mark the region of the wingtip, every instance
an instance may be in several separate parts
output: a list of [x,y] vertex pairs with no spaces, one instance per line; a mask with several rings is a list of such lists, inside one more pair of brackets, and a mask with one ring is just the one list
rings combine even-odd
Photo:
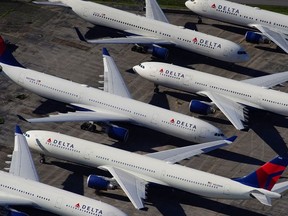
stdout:
[[18,118],[23,121],[28,122],[27,119],[26,119],[20,115],[17,115]]
[[19,134],[23,134],[21,130],[20,126],[16,125],[15,129],[15,133]]
[[103,55],[110,56],[110,55],[107,49],[105,48],[103,48],[102,51]]
[[233,142],[236,140],[237,136],[233,136],[231,137],[226,139],[226,141]]

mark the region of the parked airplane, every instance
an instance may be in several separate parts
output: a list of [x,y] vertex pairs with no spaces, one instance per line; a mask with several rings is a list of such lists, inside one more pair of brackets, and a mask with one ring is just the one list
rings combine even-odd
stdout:
[[[251,107],[276,113],[281,115],[288,116],[288,94],[286,93],[269,89],[269,88],[288,81],[288,72],[284,72],[255,78],[238,81],[198,71],[169,64],[157,62],[146,62],[133,67],[133,70],[143,77],[155,83],[156,86],[161,85],[197,94],[203,96],[208,97],[212,102],[208,102],[196,100],[192,100],[189,105],[191,112],[196,112],[202,114],[209,114],[216,110],[212,107],[215,105],[221,110],[235,127],[236,129],[241,130],[247,129],[249,108]],[[157,91],[158,87],[154,90]]]
[[25,135],[30,147],[44,155],[50,156],[90,166],[93,166],[111,173],[113,177],[112,180],[106,177],[94,175],[90,175],[87,180],[88,186],[97,189],[112,189],[116,187],[115,182],[119,184],[136,208],[140,209],[144,207],[143,200],[145,197],[145,188],[148,183],[154,183],[175,188],[192,193],[207,197],[215,198],[234,199],[249,199],[254,198],[266,205],[271,205],[271,198],[281,198],[281,193],[285,191],[288,187],[288,181],[274,185],[280,177],[288,163],[288,156],[277,157],[245,177],[236,179],[230,179],[215,175],[176,164],[175,163],[183,159],[197,155],[229,144],[237,137],[232,137],[228,139],[163,151],[145,155],[141,155],[80,139],[58,133],[46,131],[33,130],[25,133]]
[[[0,205],[10,206],[31,206],[60,215],[65,215],[69,216],[74,215],[91,216],[89,215],[102,216],[125,216],[126,214],[114,207],[105,203],[76,194],[41,183],[39,181],[38,175],[29,150],[27,142],[21,131],[20,127],[16,125],[14,147],[13,155],[8,155],[12,160],[6,163],[10,164],[10,168],[6,168],[9,172],[0,171]],[[27,216],[27,214],[15,210],[11,208],[11,215]]]
[[219,129],[206,122],[199,119],[131,99],[130,94],[113,59],[110,56],[107,50],[103,48],[104,74],[104,91],[46,74],[37,72],[33,70],[20,67],[19,64],[12,55],[6,48],[2,38],[0,41],[0,64],[4,73],[17,84],[41,96],[68,104],[76,109],[76,112],[69,112],[64,114],[52,115],[48,117],[29,119],[24,119],[30,123],[44,122],[90,121],[107,123],[107,132],[110,137],[123,141],[128,138],[128,130],[118,126],[108,122],[127,122],[149,128],[193,142],[202,142],[223,139],[224,135]]
[[[253,7],[240,4],[224,0],[188,0],[185,4],[187,7],[198,15],[238,25],[250,27],[258,30],[259,32],[248,31],[245,36],[246,41],[253,43],[269,43],[271,40],[287,53],[288,53],[288,16],[283,14],[273,12],[261,9],[257,7]],[[203,21],[199,18],[199,24]]]
[[222,184],[217,186],[213,184],[220,184],[217,179],[208,177],[210,174],[201,180],[202,172],[197,171],[193,171],[188,168],[173,164],[179,161],[199,154],[208,152],[227,145],[234,141],[236,137],[232,137],[226,140],[221,140],[169,150],[148,154],[144,156],[107,146],[54,132],[37,130],[32,130],[25,133],[28,144],[31,148],[39,152],[42,156],[41,162],[45,162],[45,155],[54,157],[94,167],[110,172],[114,179],[105,178],[104,176],[90,175],[87,181],[89,187],[100,189],[115,189],[117,183],[119,184],[136,208],[140,209],[144,207],[142,199],[145,199],[145,191],[146,185],[150,182],[173,187],[200,194],[209,194],[208,187],[197,186],[203,184],[204,180],[211,180],[211,193],[212,196],[223,192]]
[[168,56],[168,49],[161,46],[172,45],[192,52],[220,60],[230,62],[243,62],[249,60],[249,56],[241,46],[228,40],[187,29],[183,27],[170,24],[163,12],[155,0],[146,0],[146,17],[141,16],[92,2],[79,0],[49,0],[49,2],[34,2],[38,4],[59,5],[70,8],[79,16],[85,20],[93,24],[107,27],[119,30],[124,32],[126,36],[117,38],[85,40],[90,43],[104,44],[138,44],[131,49],[140,52],[151,52],[153,56],[154,56],[164,59]]

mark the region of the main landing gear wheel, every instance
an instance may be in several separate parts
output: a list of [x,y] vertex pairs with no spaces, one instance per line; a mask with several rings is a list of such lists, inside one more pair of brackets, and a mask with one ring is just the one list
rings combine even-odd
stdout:
[[41,154],[40,153],[40,157],[41,157],[39,162],[42,164],[45,164],[46,162],[45,155]]
[[97,127],[96,126],[95,124],[88,122],[86,122],[81,125],[81,129],[84,130],[92,132],[96,132]]

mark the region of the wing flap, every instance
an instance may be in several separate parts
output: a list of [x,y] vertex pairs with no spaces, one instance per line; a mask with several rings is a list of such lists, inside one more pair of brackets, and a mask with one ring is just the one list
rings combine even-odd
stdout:
[[237,130],[241,130],[245,129],[243,122],[245,122],[244,109],[245,108],[244,106],[233,101],[226,97],[215,93],[207,92],[201,92],[201,94],[203,94],[210,98],[216,105],[225,115],[234,126]]
[[258,86],[266,88],[270,88],[277,85],[281,84],[288,81],[288,71],[286,72],[276,73],[274,74],[263,76],[255,78],[243,80],[240,82],[242,82]]
[[16,126],[14,142],[14,149],[12,155],[11,165],[9,171],[9,173],[14,174],[12,175],[18,176],[36,181],[40,181],[33,161],[28,146],[26,139],[23,135],[23,134],[19,126]]
[[124,191],[134,206],[135,208],[140,209],[144,208],[144,205],[142,199],[146,198],[145,197],[145,186],[146,182],[127,172],[123,170],[113,167],[108,167],[104,166],[106,167],[101,167],[109,171]]
[[232,137],[230,138],[225,140],[221,140],[194,145],[163,151],[149,154],[145,155],[156,159],[157,159],[166,161],[170,163],[175,163],[187,158],[204,153],[226,146],[232,143],[236,138],[237,137]]
[[103,48],[103,54],[104,74],[104,91],[109,93],[128,98],[131,98],[131,95],[119,71],[114,61],[109,54],[106,48]]
[[146,17],[150,19],[157,20],[162,22],[169,23],[169,22],[166,17],[156,0],[146,0]]
[[260,31],[271,40],[287,53],[288,53],[288,47],[287,36],[285,34],[278,32],[277,32],[272,29],[265,26],[254,24],[256,25],[250,25],[256,28]]

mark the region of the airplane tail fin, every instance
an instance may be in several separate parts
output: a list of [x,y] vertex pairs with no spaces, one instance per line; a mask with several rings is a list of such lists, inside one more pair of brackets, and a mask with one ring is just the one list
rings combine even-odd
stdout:
[[255,171],[244,177],[235,179],[234,180],[246,185],[251,186],[257,188],[262,188],[271,191],[271,190],[281,176],[288,164],[288,154],[287,154],[283,156],[278,156],[266,163]]
[[0,35],[0,63],[2,63],[13,66],[20,67],[24,67],[16,60],[11,51],[7,45],[2,37]]

